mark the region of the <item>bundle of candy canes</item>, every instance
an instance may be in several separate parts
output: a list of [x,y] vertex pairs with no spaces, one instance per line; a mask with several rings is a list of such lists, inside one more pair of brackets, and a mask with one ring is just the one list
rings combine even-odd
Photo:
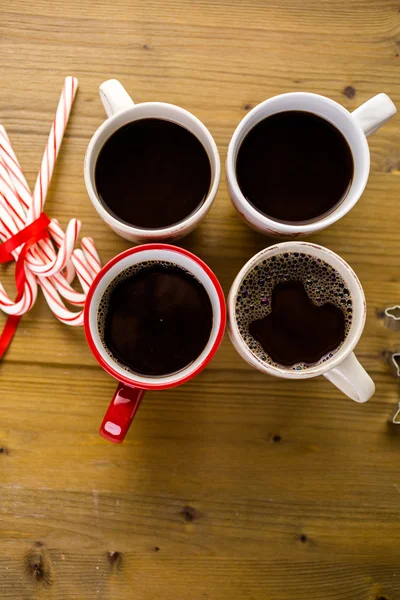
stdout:
[[[77,219],[71,219],[65,233],[56,219],[49,219],[43,210],[47,193],[78,85],[78,80],[73,77],[66,77],[43,157],[33,194],[30,190],[4,127],[0,126],[0,241],[0,263],[16,260],[15,280],[18,294],[14,300],[9,297],[0,282],[0,307],[9,317],[0,339],[0,358],[8,346],[16,329],[21,316],[31,309],[36,300],[39,285],[52,312],[63,323],[76,326],[83,324],[83,309],[89,287],[102,266],[93,241],[87,237],[81,239],[81,249],[74,249],[79,235],[81,224]],[[83,291],[74,291],[72,284],[76,274]],[[77,312],[71,311],[63,301],[80,308]]]

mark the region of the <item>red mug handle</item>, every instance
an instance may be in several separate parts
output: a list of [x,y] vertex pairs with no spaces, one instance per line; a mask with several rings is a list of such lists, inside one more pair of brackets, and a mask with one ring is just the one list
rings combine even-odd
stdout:
[[99,432],[102,437],[113,443],[121,443],[124,439],[126,435],[143,397],[145,390],[129,386],[120,382],[106,413],[100,428]]

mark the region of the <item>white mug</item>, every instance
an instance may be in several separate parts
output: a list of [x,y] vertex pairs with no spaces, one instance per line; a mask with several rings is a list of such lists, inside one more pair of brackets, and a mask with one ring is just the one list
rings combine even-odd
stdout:
[[[351,113],[338,103],[324,96],[303,92],[296,92],[275,96],[259,104],[244,117],[237,127],[229,143],[226,165],[226,174],[229,191],[233,204],[241,216],[254,229],[269,236],[279,236],[302,237],[322,230],[338,220],[350,211],[363,193],[368,180],[370,165],[370,154],[366,136],[372,134],[396,113],[396,107],[387,95],[383,93],[377,95],[363,104]],[[353,155],[354,167],[353,180],[345,198],[330,212],[311,222],[293,223],[278,221],[265,215],[252,206],[242,193],[236,176],[236,161],[239,149],[245,137],[256,124],[272,114],[292,110],[310,112],[327,120],[341,132],[347,141]]]
[[[100,85],[99,90],[101,99],[107,114],[108,118],[97,130],[89,143],[86,153],[84,167],[84,178],[88,194],[96,210],[102,219],[118,234],[124,238],[137,243],[156,241],[172,241],[190,233],[205,216],[210,209],[217,192],[220,178],[220,162],[218,150],[213,137],[203,123],[191,113],[182,108],[171,104],[158,102],[148,102],[135,104],[118,80],[113,79],[107,81]],[[198,138],[207,153],[211,168],[211,185],[207,196],[199,208],[183,220],[168,227],[153,229],[135,227],[119,219],[110,213],[99,200],[95,184],[95,168],[97,159],[102,148],[109,137],[116,131],[125,125],[134,121],[149,118],[156,118],[170,121],[182,126]]]
[[[263,250],[250,259],[241,270],[233,282],[228,299],[228,329],[231,340],[238,353],[251,365],[264,373],[283,378],[300,380],[323,375],[346,395],[356,402],[363,403],[370,399],[376,389],[374,383],[357,359],[353,351],[362,333],[366,317],[366,305],[364,293],[359,280],[353,270],[340,256],[321,246],[305,242],[295,241],[279,243]],[[341,275],[349,290],[352,301],[353,317],[350,329],[343,343],[327,361],[301,370],[295,370],[291,367],[275,366],[262,361],[248,346],[243,339],[240,333],[236,318],[235,308],[237,295],[243,281],[251,270],[264,260],[272,256],[281,255],[287,252],[299,252],[323,260],[331,266]]]

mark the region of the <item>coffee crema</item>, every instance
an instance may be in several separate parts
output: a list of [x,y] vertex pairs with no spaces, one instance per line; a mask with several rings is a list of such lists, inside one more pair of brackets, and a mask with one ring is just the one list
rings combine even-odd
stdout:
[[272,366],[303,370],[325,362],[332,358],[342,345],[350,330],[352,322],[353,303],[349,289],[338,271],[324,261],[301,252],[289,252],[267,258],[257,265],[249,272],[241,283],[235,300],[235,317],[241,337],[252,353],[260,360]]
[[123,222],[136,227],[152,229],[168,227],[177,224],[195,212],[205,201],[211,185],[211,166],[207,152],[197,137],[185,128],[170,121],[154,118],[148,118],[134,121],[123,126],[109,137],[100,151],[95,167],[95,184],[100,201],[111,214]]
[[148,376],[164,376],[178,372],[193,363],[203,351],[209,339],[213,323],[213,313],[210,299],[203,285],[189,272],[173,263],[165,261],[147,261],[127,268],[112,281],[104,292],[98,307],[98,332],[103,346],[110,357],[120,366],[130,372]]
[[352,184],[354,168],[352,152],[343,134],[333,125],[325,119],[310,112],[292,110],[274,114],[263,119],[250,130],[240,145],[236,162],[237,180],[242,193],[250,204],[264,215],[276,220],[286,222],[298,222],[314,220],[322,217],[334,210],[345,197]]

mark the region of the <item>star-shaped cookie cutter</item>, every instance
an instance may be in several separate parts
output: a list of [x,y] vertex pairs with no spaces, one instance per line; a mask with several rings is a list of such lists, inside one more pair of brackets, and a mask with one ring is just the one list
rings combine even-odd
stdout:
[[397,425],[399,425],[400,423],[400,403],[399,401],[397,410],[396,412],[392,419],[392,422]]
[[[400,305],[396,305],[391,307],[386,308],[384,312],[384,326],[393,331],[400,331]],[[400,377],[400,353],[396,352],[391,355],[389,363],[392,370],[394,376]],[[392,419],[392,422],[395,424],[400,425],[400,403],[399,401],[397,410]]]

